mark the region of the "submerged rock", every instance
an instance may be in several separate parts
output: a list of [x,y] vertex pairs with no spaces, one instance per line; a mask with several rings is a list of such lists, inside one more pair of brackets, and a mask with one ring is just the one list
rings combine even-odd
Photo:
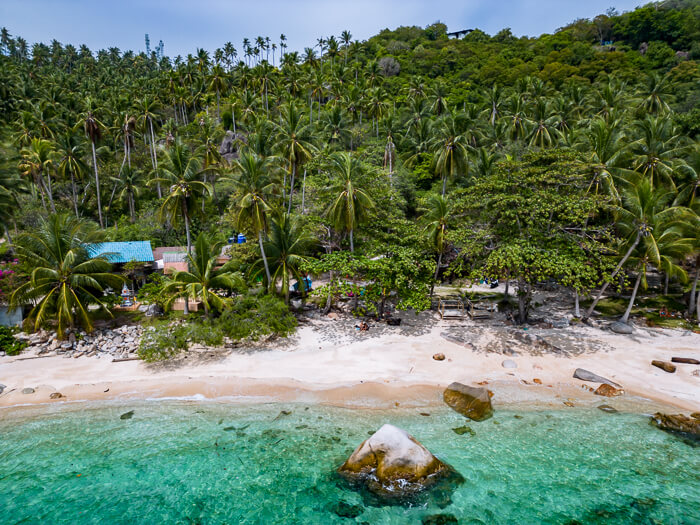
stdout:
[[595,390],[594,394],[607,397],[615,397],[624,394],[624,390],[616,388],[606,383],[603,383]]
[[132,410],[121,415],[120,418],[122,420],[127,420],[132,418],[134,414],[134,411]]
[[475,421],[482,421],[491,417],[493,413],[489,391],[485,388],[477,388],[454,382],[447,387],[443,394],[443,399],[445,403],[457,412]]
[[581,368],[577,368],[574,373],[572,377],[585,381],[600,383],[604,383],[612,386],[618,388],[622,388],[620,385],[610,380],[589,371]]
[[461,426],[463,427],[453,428],[452,431],[459,435],[463,435],[467,433],[473,436],[475,435],[475,431],[468,426]]
[[21,390],[22,394],[31,394],[35,393],[35,389],[30,387],[27,387]]
[[663,361],[659,360],[653,360],[651,363],[652,365],[661,369],[668,373],[675,373],[676,369],[676,366],[668,362]]
[[340,501],[331,508],[331,511],[340,517],[346,518],[353,519],[357,517],[363,513],[364,509],[362,506],[349,504],[343,501]]
[[609,405],[603,404],[604,405],[599,405],[597,408],[602,411],[608,413],[618,413],[618,410],[613,407]]
[[609,329],[614,332],[620,334],[628,335],[633,333],[633,327],[629,324],[618,321],[609,324]]
[[448,514],[437,514],[433,515],[424,517],[421,521],[422,525],[456,525],[459,523],[457,519],[454,515]]
[[59,399],[65,397],[62,393],[58,392],[54,392],[50,394],[49,398],[52,399]]
[[679,433],[690,437],[697,441],[700,441],[700,419],[679,414],[674,415],[657,412],[651,418],[652,422],[660,429],[667,431]]
[[392,425],[385,424],[369,438],[359,445],[347,460],[339,467],[338,472],[345,479],[353,483],[357,483],[376,495],[389,498],[399,498],[420,492],[430,487],[443,478],[455,475],[459,476],[450,466],[440,461],[412,436],[403,430]]

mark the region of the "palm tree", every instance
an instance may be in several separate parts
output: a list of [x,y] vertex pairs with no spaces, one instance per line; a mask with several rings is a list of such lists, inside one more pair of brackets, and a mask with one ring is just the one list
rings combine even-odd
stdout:
[[672,98],[673,85],[668,74],[662,77],[658,73],[654,73],[648,77],[647,84],[641,94],[642,99],[639,106],[644,112],[656,115],[669,112],[670,108],[668,103]]
[[314,240],[299,219],[288,214],[282,214],[271,220],[269,237],[265,245],[265,249],[272,277],[272,284],[281,281],[281,292],[285,298],[285,303],[289,303],[290,276],[295,278],[303,286],[304,280],[300,268],[308,259],[306,255]]
[[432,194],[428,199],[423,218],[426,223],[425,229],[432,247],[438,253],[438,258],[435,273],[431,285],[430,296],[432,299],[435,283],[437,280],[441,266],[446,244],[447,225],[450,219],[451,211],[447,201],[444,196]]
[[[51,189],[51,176],[50,171],[53,166],[53,145],[49,141],[37,138],[33,138],[28,146],[24,148],[20,151],[21,159],[19,165],[19,170],[22,175],[31,175],[35,186],[39,189],[44,209],[46,209],[46,205],[44,195],[48,195],[52,213],[56,212]],[[48,181],[48,187],[47,187],[44,176]]]
[[589,187],[589,191],[594,187],[596,195],[601,188],[617,202],[621,201],[615,181],[621,179],[622,172],[621,168],[627,149],[624,143],[625,135],[620,129],[618,121],[607,121],[597,116],[591,123],[587,133],[591,160],[594,167],[594,176]]
[[89,97],[85,103],[85,110],[81,115],[78,125],[82,125],[87,136],[91,143],[93,163],[95,178],[98,214],[100,227],[104,229],[104,224],[102,211],[101,200],[100,182],[97,164],[96,149],[96,142],[102,137],[102,130],[106,128],[103,123],[98,120],[95,115],[95,110]]
[[[298,168],[310,160],[314,149],[312,142],[312,131],[311,126],[302,123],[302,113],[298,111],[294,103],[287,103],[282,111],[281,122],[275,125],[275,142],[274,149],[278,151],[281,157],[287,159],[290,178],[290,189],[288,209],[288,213],[291,213],[292,200],[294,189],[295,178]],[[286,187],[286,173],[283,187]]]
[[130,220],[133,224],[136,219],[136,200],[141,194],[141,184],[143,180],[143,174],[140,170],[126,166],[122,171],[120,177],[113,177],[112,180],[121,189],[118,195],[119,200],[127,203],[129,210]]
[[687,231],[691,231],[694,215],[691,209],[672,205],[676,195],[674,191],[662,189],[655,190],[650,180],[641,178],[623,193],[623,206],[619,211],[617,227],[624,238],[628,239],[637,235],[642,230],[641,241],[628,260],[637,270],[637,276],[628,306],[621,319],[622,323],[628,321],[640,284],[644,290],[647,284],[646,274],[650,265],[670,276],[685,281],[688,276],[678,263],[691,253],[697,243],[696,238],[686,236]]
[[57,322],[57,338],[64,339],[67,328],[73,329],[77,322],[88,332],[93,329],[87,306],[94,303],[111,315],[102,297],[105,286],[117,288],[123,283],[123,278],[110,272],[112,265],[104,257],[91,258],[85,244],[96,239],[94,230],[85,221],[62,214],[52,214],[34,232],[22,234],[16,241],[16,250],[22,264],[31,269],[30,280],[15,290],[9,299],[11,308],[19,307],[31,301],[36,303],[28,318],[34,321],[35,330],[54,318]]
[[[149,95],[146,95],[137,101],[135,108],[138,113],[137,121],[146,134],[150,136],[150,154],[153,170],[157,170],[158,166],[153,121],[159,118],[158,110],[159,106],[158,101]],[[157,185],[158,197],[162,199],[162,191],[159,183]]]
[[452,115],[448,115],[442,119],[431,142],[431,146],[434,153],[434,164],[436,173],[441,175],[442,179],[442,195],[444,196],[446,192],[446,185],[448,178],[454,178],[457,170],[462,169],[468,170],[468,138],[459,128],[457,120]]
[[58,148],[56,152],[58,161],[57,171],[64,180],[70,178],[71,183],[72,197],[76,217],[80,216],[78,208],[76,185],[76,179],[81,180],[83,176],[87,171],[87,166],[83,160],[84,154],[82,142],[78,138],[78,136],[72,133],[67,133],[58,139]]
[[201,163],[199,158],[193,155],[187,146],[180,142],[176,142],[173,147],[167,150],[164,164],[159,169],[160,178],[150,181],[170,183],[169,193],[165,198],[160,208],[159,213],[161,222],[168,222],[176,227],[180,220],[184,221],[187,243],[187,252],[190,256],[192,247],[190,227],[192,214],[197,210],[196,201],[202,196],[211,195],[211,187],[206,183],[198,180],[201,173]]
[[669,117],[655,117],[647,116],[644,120],[636,122],[636,127],[641,137],[630,146],[633,156],[632,162],[634,170],[645,175],[655,185],[662,183],[675,186],[673,174],[683,161],[680,157],[684,153],[684,149],[680,144],[680,137],[674,128]]
[[209,316],[211,310],[221,311],[227,306],[227,299],[217,294],[215,290],[231,290],[244,287],[244,281],[242,277],[230,269],[231,261],[217,269],[217,260],[223,243],[215,243],[202,231],[196,239],[194,253],[188,255],[188,271],[179,271],[174,274],[173,280],[165,286],[164,292],[175,292],[167,302],[166,307],[170,306],[175,299],[185,294],[188,298],[193,300],[200,299],[204,307],[205,315]]
[[243,153],[240,159],[236,160],[233,169],[238,176],[234,180],[237,192],[233,206],[234,222],[239,229],[248,228],[257,236],[268,284],[272,282],[268,263],[263,242],[263,236],[268,228],[268,214],[270,210],[269,200],[272,192],[273,186],[268,177],[270,160],[251,153]]
[[350,242],[350,250],[354,253],[354,231],[366,218],[369,211],[375,206],[367,190],[361,187],[359,178],[365,170],[362,162],[356,157],[346,152],[336,152],[329,158],[329,169],[333,179],[333,190],[336,196],[326,212],[336,229],[348,233]]
[[345,58],[345,64],[347,64],[349,46],[352,39],[352,34],[347,30],[342,31],[340,38],[344,46]]

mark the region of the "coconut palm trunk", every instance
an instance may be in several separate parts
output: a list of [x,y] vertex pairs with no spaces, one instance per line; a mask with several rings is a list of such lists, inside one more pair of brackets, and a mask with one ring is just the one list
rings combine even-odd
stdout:
[[628,322],[631,311],[634,305],[634,303],[643,274],[644,269],[640,269],[630,299],[628,306],[624,314],[621,318],[620,321],[624,323]]
[[[639,230],[636,237],[635,241],[624,256],[611,275],[611,280],[614,279],[639,243],[641,239],[641,230]],[[610,283],[610,282],[604,283],[595,299],[586,311],[582,319],[584,321],[588,319],[592,314],[597,304],[603,295]]]
[[288,208],[288,213],[291,213],[292,201],[295,180],[296,166],[296,162],[292,161],[292,170],[290,186],[290,190]]
[[99,176],[98,172],[96,156],[95,142],[91,140],[92,155],[93,159],[93,164],[95,176],[96,190],[98,213],[100,228],[104,228],[104,224],[101,203],[101,197]]
[[73,172],[72,171],[70,172],[71,182],[72,198],[74,206],[74,210],[77,218],[78,217],[79,218],[79,214],[76,188],[75,179]]
[[698,264],[690,294],[688,308],[688,318],[692,317],[693,314],[696,309],[696,297],[700,299],[700,295],[697,295],[697,289],[698,281],[700,277],[700,264]]
[[263,260],[264,267],[266,274],[268,284],[268,288],[271,284],[271,276],[266,255],[264,250],[262,230],[258,230],[258,240],[262,258]]
[[[151,139],[151,145],[153,160],[153,167],[157,172],[158,166],[158,162],[155,144],[154,132],[153,127],[152,120],[149,116],[149,123]],[[159,181],[157,184],[157,191],[159,199],[162,199],[162,190]]]
[[306,169],[304,169],[304,172],[302,186],[302,196],[301,209],[301,213],[304,214],[305,208],[305,185],[306,173]]
[[[184,220],[185,225],[186,235],[187,249],[188,257],[191,257],[192,253],[192,249],[190,228],[189,217],[186,203],[182,200],[182,212]],[[184,300],[185,300],[183,313],[188,316],[189,312],[189,299],[186,293]]]
[[353,233],[353,229],[350,229],[349,233],[350,249],[351,252],[354,252],[354,242]]
[[438,253],[438,257],[436,269],[434,274],[432,283],[431,284],[430,295],[431,299],[433,296],[435,283],[436,283],[441,265],[442,257],[442,252]]

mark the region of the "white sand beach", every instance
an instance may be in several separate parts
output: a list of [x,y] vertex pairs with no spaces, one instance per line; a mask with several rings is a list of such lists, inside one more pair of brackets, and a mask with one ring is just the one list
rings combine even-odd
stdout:
[[[494,405],[544,406],[561,408],[614,402],[616,407],[635,406],[665,406],[687,411],[700,411],[700,365],[679,364],[672,375],[651,365],[653,359],[668,361],[673,357],[700,357],[700,334],[683,331],[637,327],[632,335],[618,335],[606,330],[581,325],[558,329],[508,327],[468,320],[442,321],[435,313],[405,316],[401,327],[375,325],[363,334],[354,329],[354,319],[318,319],[301,326],[293,338],[271,342],[259,348],[200,349],[187,352],[181,359],[165,364],[150,364],[140,361],[113,362],[107,358],[65,358],[58,356],[29,359],[27,355],[0,358],[0,382],[7,386],[0,398],[0,407],[31,404],[99,400],[189,397],[261,402],[287,400],[315,401],[351,407],[426,406],[441,402],[442,389],[455,380],[470,385],[485,384],[494,392]],[[574,369],[581,367],[622,385],[626,394],[612,399],[594,395],[589,387],[598,387],[573,378]],[[503,368],[505,359],[515,361],[517,368]],[[54,400],[48,399],[52,392],[60,392],[64,397]],[[443,362],[431,357],[438,352],[446,354]],[[21,393],[27,386],[36,390],[31,394]]]

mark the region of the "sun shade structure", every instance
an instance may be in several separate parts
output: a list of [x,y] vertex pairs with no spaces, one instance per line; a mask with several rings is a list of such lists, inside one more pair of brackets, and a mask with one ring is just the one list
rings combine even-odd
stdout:
[[117,264],[132,262],[154,262],[154,257],[150,241],[131,241],[129,242],[108,242],[92,244],[88,244],[86,247],[91,258],[103,256],[110,262]]

